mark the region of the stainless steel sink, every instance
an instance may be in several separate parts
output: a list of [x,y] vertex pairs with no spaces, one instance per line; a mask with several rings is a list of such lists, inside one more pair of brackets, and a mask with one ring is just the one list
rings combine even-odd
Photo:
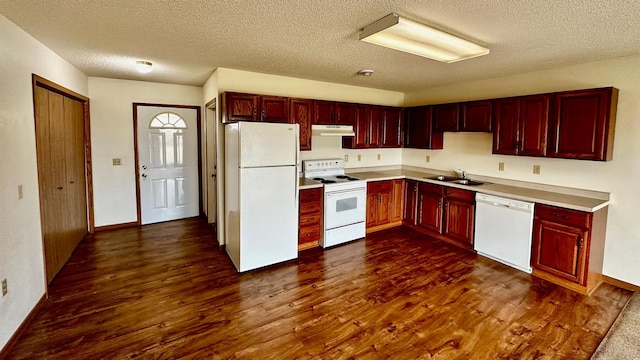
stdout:
[[454,182],[463,185],[475,186],[484,184],[485,183],[469,179],[457,179],[450,182]]
[[450,176],[440,175],[438,176],[428,177],[428,179],[442,181],[451,181],[458,180],[458,178],[454,176]]

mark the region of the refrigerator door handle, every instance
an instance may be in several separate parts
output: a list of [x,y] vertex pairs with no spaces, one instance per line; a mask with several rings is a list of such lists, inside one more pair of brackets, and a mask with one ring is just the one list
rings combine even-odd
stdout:
[[295,192],[294,201],[295,199],[294,206],[297,207],[299,202],[298,196],[299,196],[299,166],[300,145],[299,128],[299,124],[295,124],[294,129],[296,134],[295,137],[295,155],[296,153],[295,160],[295,183],[296,185],[294,189]]

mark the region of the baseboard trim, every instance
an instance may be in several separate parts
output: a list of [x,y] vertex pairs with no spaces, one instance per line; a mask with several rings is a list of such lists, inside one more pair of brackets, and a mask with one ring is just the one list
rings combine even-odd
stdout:
[[95,232],[114,230],[132,227],[137,226],[139,225],[137,221],[136,222],[132,222],[116,224],[109,225],[103,226],[95,227]]
[[15,346],[18,340],[33,320],[35,316],[38,312],[44,303],[45,299],[44,293],[42,296],[15,332],[10,338],[4,347],[0,351],[0,360],[5,360],[10,352]]
[[624,289],[640,293],[640,286],[634,285],[614,278],[604,275],[602,275],[604,282]]

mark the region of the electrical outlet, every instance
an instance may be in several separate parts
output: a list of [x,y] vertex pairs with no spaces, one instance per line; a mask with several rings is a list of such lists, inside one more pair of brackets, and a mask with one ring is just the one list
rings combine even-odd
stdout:
[[430,161],[430,156],[428,155],[426,155],[425,160],[428,164]]
[[344,162],[348,162],[349,160],[349,159],[348,155],[344,155]]
[[359,153],[357,156],[357,161],[361,161],[361,156]]
[[120,166],[121,164],[121,158],[113,158],[112,161],[113,166]]
[[377,160],[381,160],[381,154],[377,154]]
[[498,170],[500,171],[504,171],[504,162],[499,162]]
[[1,284],[2,290],[2,297],[6,296],[8,292],[7,278],[3,279]]
[[533,174],[539,175],[541,170],[541,166],[539,165],[533,165]]
[[21,185],[18,185],[18,200],[23,199],[23,185],[19,184]]

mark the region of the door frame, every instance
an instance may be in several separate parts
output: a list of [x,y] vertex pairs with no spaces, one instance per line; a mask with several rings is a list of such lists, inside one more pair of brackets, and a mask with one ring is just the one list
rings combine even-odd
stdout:
[[[36,111],[35,95],[36,87],[40,87],[50,91],[54,92],[82,103],[83,107],[84,137],[84,159],[86,196],[87,222],[88,227],[87,231],[90,235],[95,232],[93,191],[92,168],[91,145],[90,118],[90,99],[87,97],[44,78],[36,74],[32,74],[32,85],[34,113],[34,138],[36,135],[35,131]],[[45,291],[46,296],[48,296],[48,289],[46,257],[44,253],[45,249],[44,234],[42,234],[42,246],[43,256]],[[43,222],[42,211],[40,211],[40,221]],[[36,152],[38,144],[35,140]]]
[[199,213],[201,217],[203,214],[203,206],[202,201],[203,197],[202,190],[202,163],[201,118],[201,107],[192,105],[178,105],[166,104],[142,103],[132,102],[133,110],[133,123],[135,170],[136,198],[137,214],[137,225],[141,225],[141,200],[140,193],[141,193],[139,180],[140,176],[138,146],[138,133],[137,129],[138,125],[138,107],[146,106],[149,107],[161,107],[172,108],[191,109],[196,110],[197,146],[197,154],[198,158],[197,162],[198,176],[198,195]]

